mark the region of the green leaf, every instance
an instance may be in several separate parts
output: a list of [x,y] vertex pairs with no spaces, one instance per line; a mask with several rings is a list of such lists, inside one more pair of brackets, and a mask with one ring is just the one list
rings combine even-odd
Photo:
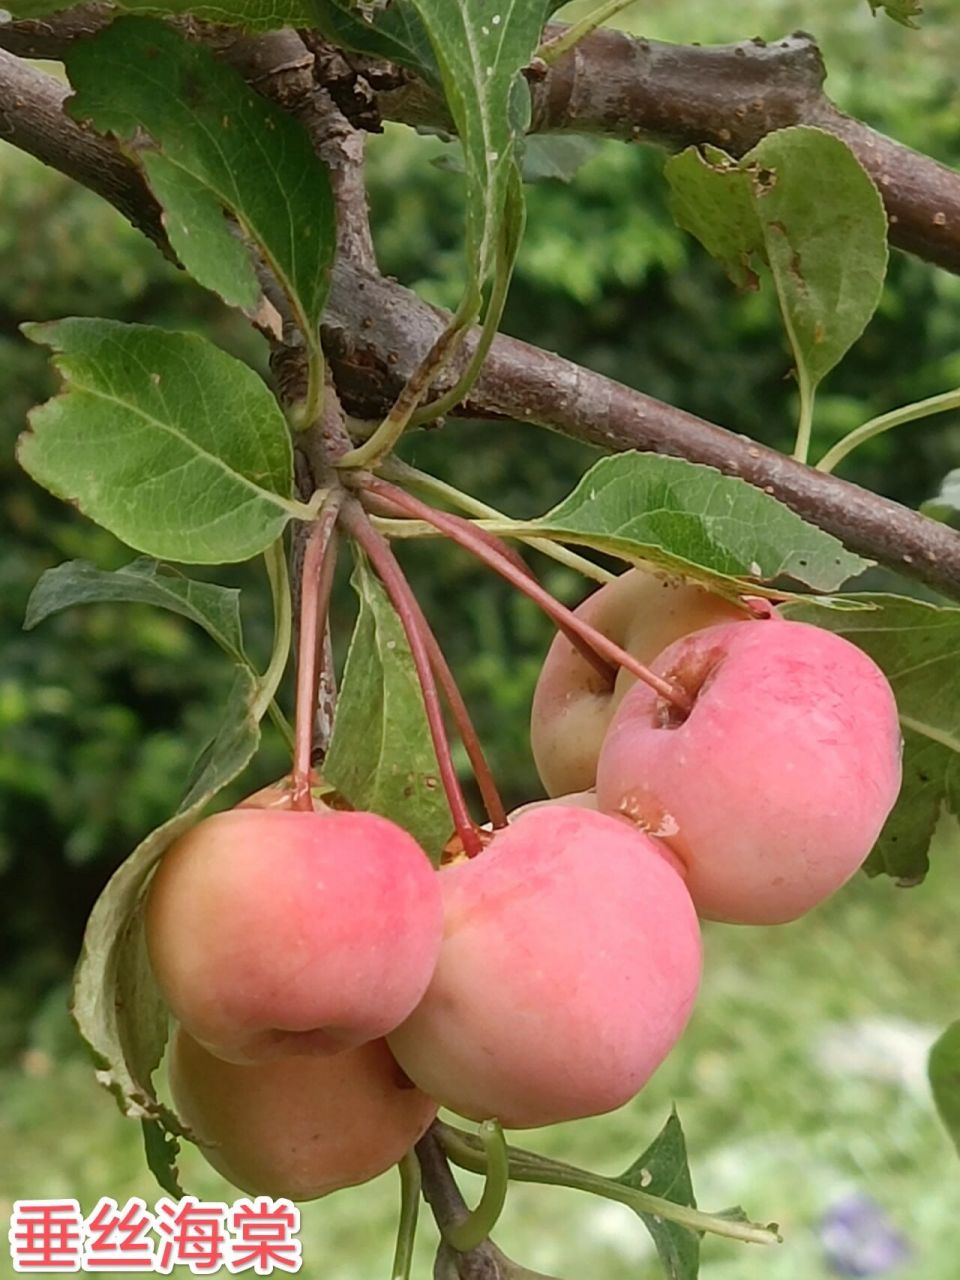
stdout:
[[702,148],[690,147],[666,160],[663,172],[670,188],[670,208],[677,224],[697,238],[710,255],[716,259],[739,289],[758,288],[759,278],[753,264],[754,256],[765,259],[762,231],[757,214],[750,174],[728,154],[706,143]]
[[738,163],[717,148],[689,149],[667,161],[665,173],[671,186],[671,201],[676,222],[698,238],[741,288],[757,282],[751,263],[756,258],[769,265],[800,376],[815,387],[860,336],[879,302],[888,259],[886,215],[877,188],[852,152],[839,138],[813,127],[801,126],[771,132]]
[[17,457],[31,476],[56,495],[70,501],[133,548],[154,557],[201,563],[238,562],[264,550],[279,536],[291,514],[292,452],[286,421],[269,391],[254,371],[200,337],[105,320],[71,319],[23,327],[28,338],[56,350],[55,363],[66,384],[60,395],[31,412],[31,429],[20,437]]
[[[312,10],[308,0],[222,0],[218,3],[213,0],[115,0],[114,8],[122,12],[161,16],[176,16],[189,14],[201,20],[258,31],[311,25]],[[4,6],[16,19],[31,19],[75,7],[75,0],[7,0]]]
[[949,1025],[932,1047],[928,1061],[928,1074],[935,1104],[942,1121],[960,1154],[960,1020]]
[[898,800],[865,867],[869,874],[887,874],[909,884],[922,880],[928,868],[928,849],[933,832],[943,810],[960,817],[960,683],[955,679],[960,651],[960,608],[946,608],[907,598],[877,594],[864,594],[851,597],[870,608],[841,615],[812,604],[789,604],[782,608],[786,616],[826,627],[864,649],[884,671],[895,693],[904,735],[904,780]]
[[158,1101],[151,1078],[161,1058],[166,1034],[166,1016],[147,961],[140,912],[147,883],[163,852],[196,821],[210,800],[246,767],[259,745],[259,728],[253,710],[259,688],[248,671],[240,668],[225,709],[223,722],[203,772],[173,818],[149,835],[113,875],[95,904],[88,923],[75,976],[71,1010],[75,1021],[99,1068],[98,1079],[115,1097],[124,1114],[161,1123],[168,1131],[181,1132],[177,1118]]
[[[656,1139],[630,1168],[614,1180],[625,1186],[646,1191],[679,1204],[696,1208],[683,1131],[675,1109]],[[666,1276],[671,1280],[696,1280],[699,1273],[700,1239],[699,1233],[641,1211],[640,1216],[653,1239]]]
[[180,260],[198,281],[249,312],[256,308],[261,293],[248,250],[224,216],[224,209],[233,215],[246,237],[256,243],[288,297],[307,344],[316,348],[335,245],[334,213],[330,181],[302,126],[289,114],[250,89],[238,71],[219,60],[201,44],[188,42],[169,26],[153,19],[121,18],[92,39],[74,42],[64,56],[75,94],[68,105],[71,115],[123,140],[144,168],[149,182],[165,211],[165,229]]
[[190,579],[175,569],[148,558],[140,558],[118,570],[104,571],[86,561],[69,561],[45,572],[33,590],[27,604],[24,628],[30,630],[51,615],[76,605],[117,602],[144,603],[163,608],[187,618],[200,626],[229,654],[238,660],[244,660],[238,590]]
[[427,724],[419,682],[401,622],[379,582],[359,555],[352,581],[360,600],[360,610],[349,650],[339,694],[332,739],[324,765],[324,777],[346,797],[355,808],[373,811],[397,822],[414,836],[435,861],[452,832],[452,819],[440,781],[438,767]]
[[912,20],[922,15],[923,11],[923,6],[920,0],[867,0],[874,15],[884,10],[889,18],[901,25],[910,28],[917,28],[920,24]]
[[538,46],[544,20],[544,5],[507,0],[410,0],[428,33],[451,114],[463,147],[467,190],[467,254],[476,283],[483,283],[493,266],[498,229],[508,202],[510,185],[515,179],[517,165],[516,144],[529,122],[529,92],[520,74]]
[[960,529],[960,468],[949,472],[944,478],[937,496],[924,502],[920,508],[921,512],[931,518]]
[[141,1125],[144,1144],[144,1151],[148,1166],[163,1190],[176,1199],[182,1199],[185,1193],[179,1179],[177,1163],[180,1149],[180,1141],[176,1136],[168,1132],[158,1120],[142,1120]]
[[647,562],[708,583],[727,595],[786,576],[821,592],[831,592],[869,563],[846,551],[837,539],[808,524],[769,495],[739,479],[725,476],[711,468],[655,454],[626,453],[602,459],[585,474],[571,495],[544,516],[524,524],[524,531],[533,536],[580,544],[629,560]]
[[140,1124],[143,1135],[143,1153],[146,1157],[148,1169],[167,1194],[175,1199],[182,1199],[185,1193],[180,1182],[177,1160],[180,1152],[179,1138],[166,1130],[159,1120],[141,1120]]
[[574,180],[580,168],[599,152],[604,144],[602,139],[588,135],[571,133],[564,135],[531,135],[526,139],[521,156],[521,172],[524,183],[530,184],[552,180],[569,183]]
[[[520,166],[522,181],[529,184],[551,181],[572,182],[581,167],[596,155],[603,145],[603,140],[591,136],[578,134],[560,135],[546,135],[534,134],[527,137],[520,155]],[[440,155],[431,160],[434,166],[445,171],[464,173],[463,151],[458,141],[454,141]]]
[[394,62],[413,70],[432,82],[439,82],[439,73],[427,32],[410,0],[396,0],[388,7],[375,10],[367,16],[349,0],[305,0],[311,10],[311,21],[304,24],[316,28],[329,40],[340,47]]

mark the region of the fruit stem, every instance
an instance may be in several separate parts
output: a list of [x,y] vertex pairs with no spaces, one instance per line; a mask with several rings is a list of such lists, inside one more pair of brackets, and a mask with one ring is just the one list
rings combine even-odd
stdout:
[[[683,692],[651,670],[558,601],[534,579],[518,570],[498,548],[491,545],[470,522],[437,510],[395,486],[364,473],[356,478],[364,492],[392,500],[393,504],[413,517],[428,522],[502,576],[537,603],[562,631],[571,638],[576,635],[581,642],[604,660],[604,673],[610,676],[610,666],[624,668],[681,711],[689,713],[692,704]],[[586,650],[578,644],[578,648],[586,657]]]
[[[493,555],[508,561],[511,567],[535,585],[539,586],[536,577],[516,551],[494,534],[459,515],[447,512],[440,512],[428,507],[432,511],[465,532],[470,537],[482,541]],[[598,673],[612,690],[618,667],[605,659],[589,641],[576,631],[558,621],[557,626],[578,652]],[[395,512],[404,510],[399,503],[376,497],[377,511],[385,510]],[[409,497],[404,490],[397,491]]]
[[438,767],[455,828],[467,857],[477,856],[482,847],[480,835],[469,814],[453,761],[444,725],[438,690],[423,629],[423,615],[401,568],[387,542],[373,527],[364,509],[354,500],[349,500],[342,509],[342,524],[368,557],[382,582],[403,626],[421,687],[425,711],[437,759]]
[[[377,470],[384,479],[419,489],[429,497],[446,502],[472,516],[502,521],[509,520],[504,513],[466,492],[437,477],[413,467],[394,456],[389,456]],[[546,538],[517,536],[519,541],[561,564],[601,584],[613,581],[617,575],[564,546],[556,544]]]
[[413,1149],[402,1158],[397,1167],[400,1176],[401,1190],[400,1213],[396,1247],[390,1280],[410,1280],[414,1245],[417,1228],[422,1181],[420,1166]]
[[460,690],[434,633],[417,603],[424,639],[426,643],[432,668],[447,703],[470,762],[487,816],[494,829],[505,828],[508,823],[505,809],[478,735]]
[[459,1222],[448,1224],[443,1231],[446,1242],[458,1252],[463,1253],[475,1248],[487,1238],[495,1227],[504,1207],[509,1183],[509,1161],[508,1150],[501,1126],[496,1120],[486,1120],[479,1126],[477,1135],[483,1150],[485,1182],[480,1201],[467,1217]]
[[[696,1232],[706,1232],[747,1243],[771,1245],[782,1241],[775,1225],[767,1226],[708,1213],[666,1199],[602,1176],[517,1148],[507,1147],[510,1179],[514,1181],[562,1186],[583,1191],[625,1204],[637,1212],[670,1221]],[[487,1168],[487,1152],[472,1134],[437,1121],[433,1131],[445,1154],[454,1164],[468,1171],[483,1173]]]
[[336,564],[336,526],[343,497],[342,491],[332,491],[308,535],[302,567],[298,641],[294,752],[291,785],[291,808],[295,811],[312,811],[312,759],[320,651]]

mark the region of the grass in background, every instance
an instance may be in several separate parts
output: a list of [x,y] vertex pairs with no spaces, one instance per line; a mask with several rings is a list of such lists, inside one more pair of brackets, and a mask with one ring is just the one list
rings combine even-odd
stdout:
[[[824,1280],[834,1274],[825,1262],[819,1226],[823,1214],[852,1193],[873,1199],[908,1241],[913,1255],[895,1274],[914,1280],[955,1280],[960,1246],[960,1165],[933,1112],[924,1072],[926,1050],[937,1031],[958,1014],[956,921],[960,912],[960,844],[954,831],[940,837],[928,882],[912,892],[860,877],[820,910],[788,927],[751,929],[708,925],[704,988],[690,1027],[676,1052],[634,1104],[610,1116],[518,1137],[527,1146],[610,1173],[629,1164],[658,1130],[675,1100],[687,1133],[695,1184],[702,1207],[717,1209],[739,1202],[757,1219],[780,1221],[786,1241],[777,1251],[708,1240],[704,1249],[704,1280]],[[33,1047],[0,1076],[0,1239],[13,1198],[75,1196],[87,1212],[101,1195],[155,1199],[160,1194],[142,1165],[138,1126],[122,1120],[73,1049],[59,996],[38,1013]],[[627,1209],[566,1190],[518,1186],[513,1189],[496,1239],[513,1258],[568,1280],[655,1280],[661,1275],[642,1225]],[[303,1207],[304,1276],[321,1280],[386,1280],[389,1274],[398,1188],[392,1172],[370,1185]],[[189,1149],[182,1162],[186,1189],[203,1197],[233,1199],[233,1192]],[[432,1226],[426,1221],[415,1276],[421,1280],[431,1274]],[[479,1180],[463,1178],[468,1199],[478,1194]]]

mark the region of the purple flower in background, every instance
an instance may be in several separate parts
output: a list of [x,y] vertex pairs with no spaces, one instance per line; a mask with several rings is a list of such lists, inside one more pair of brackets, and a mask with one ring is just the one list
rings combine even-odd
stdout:
[[820,1226],[820,1236],[828,1266],[836,1275],[852,1277],[870,1277],[886,1274],[909,1260],[913,1254],[908,1241],[893,1225],[888,1215],[874,1200],[864,1194],[853,1194],[837,1202],[823,1216]]

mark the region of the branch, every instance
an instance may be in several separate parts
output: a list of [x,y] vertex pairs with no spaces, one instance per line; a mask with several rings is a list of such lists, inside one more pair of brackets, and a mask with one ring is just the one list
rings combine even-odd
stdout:
[[[800,124],[816,126],[842,138],[877,184],[889,216],[891,244],[953,272],[960,273],[960,173],[886,136],[840,111],[823,91],[826,70],[816,41],[803,32],[769,44],[757,39],[724,46],[683,46],[643,40],[608,28],[593,33],[531,85],[534,132],[580,132],[631,141],[655,142],[674,150],[709,142],[740,157],[773,130]],[[379,97],[383,117],[420,125],[442,125],[446,110],[438,99],[426,96],[419,85]]]
[[[741,156],[772,130],[799,124],[814,125],[837,135],[849,145],[878,186],[888,213],[891,243],[950,271],[960,273],[960,174],[842,113],[822,90],[826,72],[816,40],[802,32],[775,42],[752,40],[721,46],[681,46],[641,39],[613,29],[600,29],[581,41],[571,53],[549,68],[540,63],[531,68],[532,129],[537,132],[578,131],[631,141],[657,142],[672,149],[708,142]],[[0,24],[0,46],[25,58],[59,58],[69,43],[102,27],[113,15],[104,5],[91,5],[35,19]],[[378,116],[417,126],[449,127],[449,114],[442,100],[415,77],[398,89],[376,90],[377,84],[394,82],[384,65],[371,61],[367,78]],[[188,19],[177,19],[179,27],[222,49],[238,39],[233,31]],[[286,31],[258,38],[267,44],[296,35]],[[547,28],[547,38],[561,34],[564,28],[558,24]]]
[[[608,450],[639,449],[683,457],[741,477],[767,492],[863,554],[960,599],[960,534],[878,495],[800,464],[775,451],[525,343],[502,336],[495,340],[481,375],[462,411],[471,415],[534,422]],[[342,261],[336,266],[323,336],[347,410],[360,417],[378,417],[393,403],[399,390],[447,322],[448,317],[396,283]],[[162,242],[159,210],[138,173],[108,141],[58,115],[65,92],[61,83],[0,52],[0,101],[16,103],[3,115],[9,140],[103,194],[140,229]],[[51,146],[51,132],[62,132],[64,144]],[[477,336],[473,335],[464,346],[467,359]]]
[[245,37],[222,49],[224,59],[236,67],[254,88],[294,115],[303,125],[313,146],[330,173],[336,210],[338,255],[372,272],[377,268],[369,221],[367,195],[364,177],[364,133],[351,125],[321,80],[327,67],[293,30],[283,30],[256,37]]
[[[960,599],[960,533],[833,475],[822,474],[762,445],[526,343],[500,335],[494,342],[481,375],[460,411],[467,416],[503,418],[536,423],[609,451],[636,449],[682,457],[740,477],[778,498],[799,514],[842,540],[849,548]],[[324,329],[324,340],[345,406],[358,417],[375,417],[393,398],[398,388],[445,323],[445,316],[394,282],[341,265],[335,270]],[[467,356],[477,333],[466,344]]]
[[0,140],[8,142],[95,191],[115,207],[169,256],[173,256],[167,245],[160,208],[138,170],[113,143],[84,128],[63,113],[62,104],[70,92],[69,87],[0,48]]

